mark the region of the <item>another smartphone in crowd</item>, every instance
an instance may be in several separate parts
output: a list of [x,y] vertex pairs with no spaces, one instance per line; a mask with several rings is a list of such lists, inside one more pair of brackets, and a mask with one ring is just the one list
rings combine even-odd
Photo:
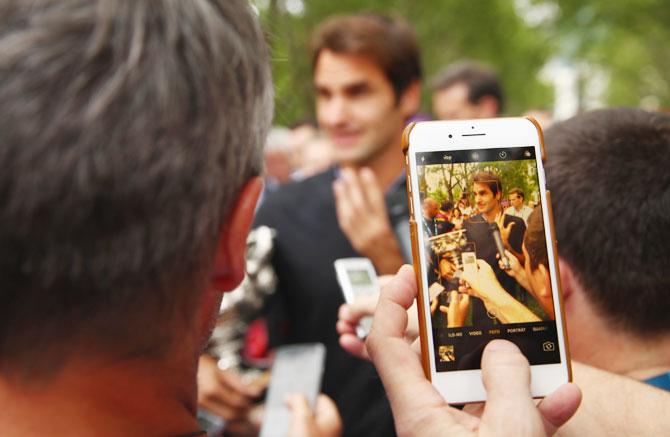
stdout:
[[[424,122],[408,125],[403,137],[414,264],[418,286],[418,304],[423,365],[426,376],[449,403],[461,404],[486,400],[486,394],[481,378],[481,358],[484,347],[493,339],[508,339],[519,347],[531,364],[531,392],[534,397],[544,397],[572,378],[562,305],[551,205],[542,164],[544,149],[541,128],[535,120],[523,118],[500,118],[496,119]],[[437,283],[451,298],[446,302],[431,302]]]
[[[379,287],[377,275],[374,267],[372,263],[368,258],[360,257],[354,258],[344,258],[336,260],[334,264],[338,282],[342,290],[347,303],[351,303],[360,297],[375,295],[379,293]],[[373,318],[369,316],[361,319],[357,328],[357,335],[361,338],[365,338],[369,333],[372,323]]]
[[304,394],[313,410],[320,390],[324,366],[326,350],[325,346],[319,342],[312,344],[299,344],[282,346],[278,348],[273,363],[260,436],[265,437],[282,437],[288,435],[291,421],[291,412],[285,402],[286,396],[292,394]]

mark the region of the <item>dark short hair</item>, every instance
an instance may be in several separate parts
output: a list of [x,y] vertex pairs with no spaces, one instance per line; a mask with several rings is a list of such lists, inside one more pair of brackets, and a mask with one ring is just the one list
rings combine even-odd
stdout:
[[477,183],[483,184],[489,187],[495,197],[498,192],[502,192],[502,183],[501,178],[498,174],[491,172],[485,171],[475,173],[472,177],[472,184]]
[[504,104],[504,96],[498,75],[491,67],[479,63],[468,61],[463,61],[448,66],[436,75],[431,81],[431,87],[434,92],[448,89],[457,84],[464,84],[468,90],[468,101],[473,104],[477,104],[483,97],[488,96],[495,98],[498,103],[498,113],[502,113]]
[[0,372],[23,377],[54,372],[74,354],[103,354],[107,356],[163,355],[191,325],[208,278],[221,229],[242,186],[262,169],[262,145],[271,117],[271,90],[268,52],[259,26],[246,0],[213,0],[194,2],[157,2],[146,0],[50,1],[46,0],[22,1],[2,1],[0,13],[0,275]]
[[670,214],[670,116],[637,109],[620,108],[599,110],[579,115],[551,127],[545,134],[548,155],[546,173],[552,192],[559,254],[572,268],[590,300],[611,323],[638,335],[670,334],[670,274],[670,227],[668,223]]
[[548,256],[544,228],[543,218],[541,205],[538,205],[529,216],[526,231],[524,237],[524,245],[529,256],[529,260],[532,272],[536,270],[540,264],[548,268]]
[[520,188],[511,188],[513,189],[509,190],[508,195],[515,194],[523,199],[525,198],[524,193]]
[[421,79],[422,73],[418,40],[412,27],[403,19],[395,19],[376,13],[367,12],[353,15],[337,16],[332,17],[323,22],[315,31],[311,43],[311,55],[313,69],[322,50],[329,50],[337,54],[365,56],[379,66],[391,84],[398,99],[413,82]]
[[454,205],[453,202],[446,200],[442,202],[440,206],[440,209],[444,211],[450,211],[454,209]]

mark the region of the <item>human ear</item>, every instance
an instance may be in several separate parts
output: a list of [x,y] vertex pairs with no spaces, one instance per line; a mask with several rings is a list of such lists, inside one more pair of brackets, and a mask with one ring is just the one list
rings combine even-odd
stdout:
[[246,263],[246,241],[253,220],[258,199],[263,188],[263,180],[259,177],[253,177],[241,189],[229,216],[222,228],[219,238],[217,249],[210,276],[210,288],[222,291],[228,291],[237,287],[244,278]]
[[569,264],[565,261],[559,256],[559,265],[561,284],[563,299],[567,301],[572,295],[575,290],[576,283],[572,269]]
[[480,98],[477,104],[479,116],[482,118],[495,118],[498,114],[499,108],[499,104],[496,98],[492,96],[487,95]]
[[400,97],[399,104],[403,114],[408,118],[415,114],[419,110],[420,102],[420,85],[419,81],[414,81],[410,84],[409,84]]

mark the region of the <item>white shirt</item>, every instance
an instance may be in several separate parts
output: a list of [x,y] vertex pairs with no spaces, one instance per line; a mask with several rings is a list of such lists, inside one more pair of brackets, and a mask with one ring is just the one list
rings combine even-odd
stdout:
[[508,215],[514,216],[517,217],[522,218],[527,225],[528,218],[532,212],[534,210],[527,205],[523,205],[520,210],[515,210],[517,209],[512,206],[507,208],[504,213]]

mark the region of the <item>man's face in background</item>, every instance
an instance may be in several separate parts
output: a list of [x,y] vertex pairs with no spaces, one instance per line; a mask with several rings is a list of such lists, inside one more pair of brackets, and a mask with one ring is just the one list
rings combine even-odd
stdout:
[[406,114],[398,100],[391,84],[380,67],[367,57],[356,55],[340,54],[324,49],[318,56],[314,72],[314,80],[316,91],[316,105],[317,119],[321,128],[330,138],[334,147],[334,157],[337,162],[344,164],[365,165],[379,153],[389,147],[397,145],[406,119],[410,114]]
[[469,92],[467,85],[461,83],[457,83],[447,88],[436,91],[433,96],[433,111],[437,119],[443,120],[464,119],[474,119],[481,118],[480,109],[478,106],[470,102],[468,98]]
[[517,194],[515,193],[509,195],[509,199],[511,206],[518,210],[519,209],[523,206],[523,198]]
[[487,214],[493,211],[499,207],[500,191],[495,196],[491,189],[487,184],[475,182],[473,185],[473,189],[475,198],[475,204],[478,213]]

